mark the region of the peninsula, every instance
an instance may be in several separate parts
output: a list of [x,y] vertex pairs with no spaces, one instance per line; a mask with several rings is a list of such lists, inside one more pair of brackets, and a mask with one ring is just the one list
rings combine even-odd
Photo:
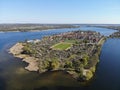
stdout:
[[11,53],[16,57],[21,58],[26,62],[30,64],[26,67],[24,68],[30,71],[38,71],[39,73],[43,73],[47,71],[51,71],[60,70],[64,71],[70,74],[74,78],[78,80],[83,81],[90,80],[93,76],[96,69],[96,66],[99,61],[99,57],[101,50],[101,48],[105,40],[105,37],[101,35],[100,34],[100,33],[93,31],[71,31],[73,32],[69,32],[43,37],[40,41],[39,39],[26,41],[24,42],[15,44],[14,46],[10,48],[10,53]]

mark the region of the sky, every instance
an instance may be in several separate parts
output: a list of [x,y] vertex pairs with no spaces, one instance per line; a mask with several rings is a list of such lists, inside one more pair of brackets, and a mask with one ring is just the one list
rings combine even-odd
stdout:
[[120,24],[120,0],[0,0],[0,23],[55,23],[76,24]]

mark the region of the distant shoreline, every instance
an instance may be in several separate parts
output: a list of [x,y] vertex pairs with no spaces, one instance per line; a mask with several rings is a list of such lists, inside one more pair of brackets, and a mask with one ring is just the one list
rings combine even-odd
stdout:
[[39,31],[48,30],[52,29],[50,30],[57,29],[62,29],[73,28],[77,28],[81,26],[77,26],[69,24],[0,24],[0,32],[32,32],[36,31],[34,32]]
[[[12,31],[0,31],[0,33],[13,32],[37,32],[44,31],[53,30],[57,30],[55,29],[46,29],[42,30],[34,30],[22,31],[16,31],[18,30]],[[69,28],[56,28],[59,29],[71,29]]]

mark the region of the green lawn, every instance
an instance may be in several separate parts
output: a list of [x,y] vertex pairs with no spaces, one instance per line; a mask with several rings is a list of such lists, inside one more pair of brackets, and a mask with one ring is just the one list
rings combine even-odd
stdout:
[[58,43],[51,47],[55,50],[66,50],[71,47],[72,43],[60,42],[62,43]]
[[65,40],[65,42],[70,43],[76,43],[76,40]]

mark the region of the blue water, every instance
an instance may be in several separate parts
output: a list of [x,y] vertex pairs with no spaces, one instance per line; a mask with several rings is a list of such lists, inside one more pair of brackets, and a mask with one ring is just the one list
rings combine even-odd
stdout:
[[117,31],[115,30],[104,28],[92,27],[81,27],[81,31],[82,30],[88,31],[87,30],[99,32],[103,35],[106,36],[108,36]]
[[115,39],[116,38],[112,39],[107,39],[107,40],[104,44],[102,50],[100,58],[100,60],[97,70],[96,75],[96,79],[95,79],[90,87],[93,89],[91,90],[120,90],[120,69],[119,71],[120,67],[120,39]]
[[48,73],[41,75],[37,74],[39,73],[25,71],[24,68],[27,64],[23,62],[22,62],[18,59],[13,57],[12,55],[8,53],[8,49],[14,44],[21,41],[33,39],[40,39],[45,36],[50,35],[66,32],[70,31],[81,30],[90,30],[99,32],[103,35],[108,36],[114,32],[115,32],[115,30],[102,28],[90,27],[80,27],[82,28],[70,29],[60,29],[50,30],[35,32],[10,32],[0,33],[0,90],[40,90],[39,88],[41,88],[41,90],[51,90],[52,89],[57,90],[65,89],[74,90],[78,89],[76,90],[120,90],[120,69],[119,71],[120,65],[120,39],[107,39],[102,48],[100,59],[100,64],[99,62],[98,67],[94,78],[88,86],[82,87],[77,81],[73,79],[68,75],[65,74],[61,72],[57,73]]
[[11,43],[15,43],[15,42],[27,40],[34,39],[40,39],[45,36],[50,35],[61,33],[71,31],[82,30],[86,31],[89,30],[99,32],[103,35],[108,36],[117,30],[106,29],[104,28],[88,27],[80,27],[82,28],[78,28],[74,29],[76,28],[66,29],[59,29],[55,30],[57,29],[52,30],[48,30],[36,32],[10,32],[0,33],[0,49],[4,47],[4,45]]

